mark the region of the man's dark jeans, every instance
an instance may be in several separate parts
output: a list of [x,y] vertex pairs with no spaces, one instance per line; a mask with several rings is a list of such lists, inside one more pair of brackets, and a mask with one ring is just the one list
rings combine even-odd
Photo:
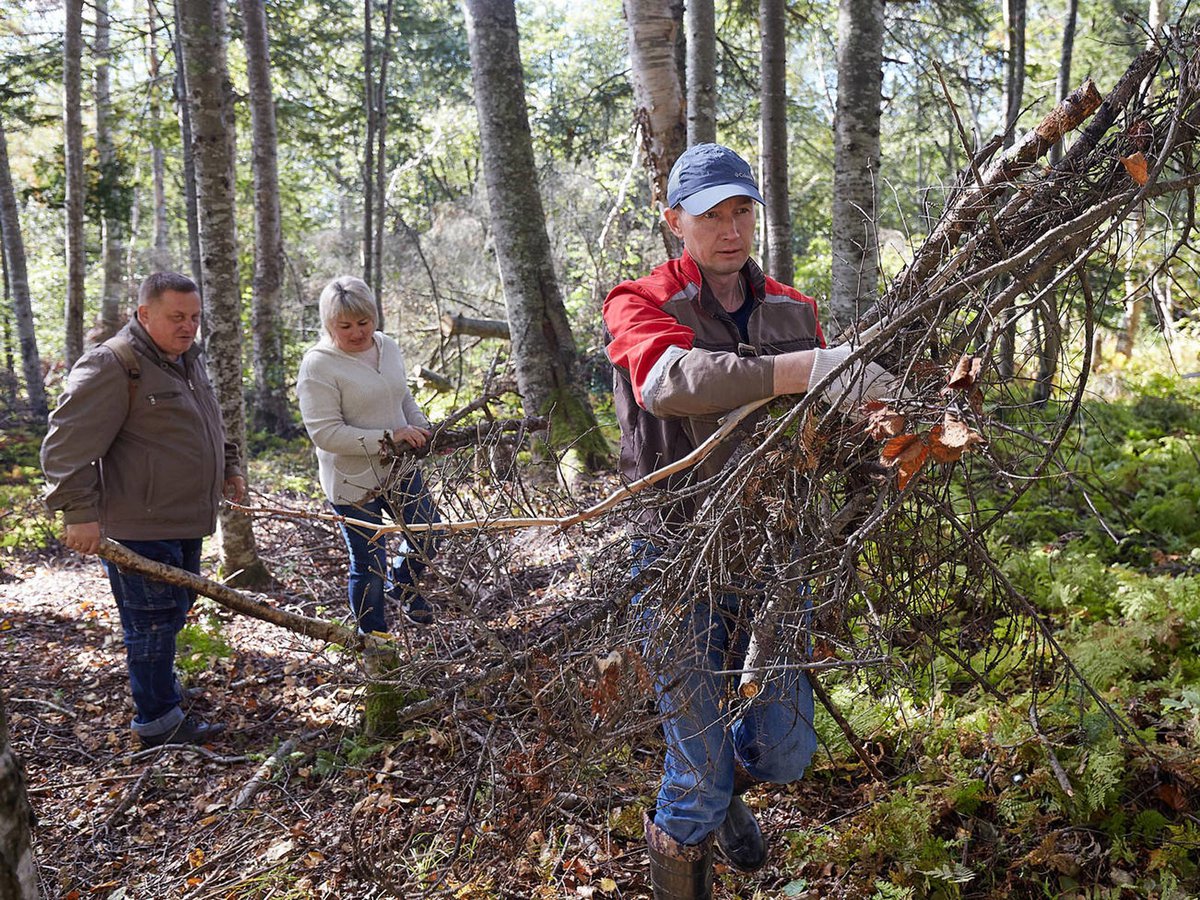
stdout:
[[[174,671],[176,638],[195,599],[195,594],[188,589],[147,578],[139,574],[122,570],[106,559],[104,564],[117,605],[124,636],[129,677],[136,713],[132,726],[134,731],[146,737],[154,736],[175,728],[184,717]],[[120,540],[121,544],[143,557],[199,574],[202,538],[150,541]]]

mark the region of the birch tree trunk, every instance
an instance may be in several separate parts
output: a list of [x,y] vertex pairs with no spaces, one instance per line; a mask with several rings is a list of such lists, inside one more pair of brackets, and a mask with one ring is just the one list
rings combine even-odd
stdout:
[[686,74],[687,90],[686,97],[687,145],[716,141],[716,45],[714,0],[688,0],[685,9],[685,19],[687,39],[686,60]]
[[5,695],[0,691],[0,898],[7,900],[36,900],[40,897],[36,865],[30,839],[32,813],[27,799],[22,769],[9,744]]
[[394,0],[387,0],[385,15],[385,27],[380,55],[380,67],[376,86],[377,110],[375,126],[376,145],[375,158],[375,183],[374,192],[376,207],[374,222],[375,229],[372,244],[374,282],[372,286],[379,312],[379,329],[385,330],[382,301],[383,279],[383,240],[385,228],[385,215],[387,104],[387,82],[392,36]]
[[67,276],[65,314],[65,362],[69,368],[82,354],[85,301],[85,252],[83,232],[84,212],[84,198],[81,93],[82,0],[66,0],[63,59],[64,111],[65,211],[65,249]]
[[165,188],[164,155],[160,140],[162,115],[161,106],[162,89],[159,83],[160,61],[158,50],[158,26],[155,0],[148,0],[148,69],[151,81],[149,97],[149,111],[151,126],[151,162],[153,193],[153,243],[152,266],[157,272],[171,268]]
[[840,0],[838,21],[837,104],[834,128],[834,184],[832,210],[832,278],[829,310],[832,321],[840,327],[856,320],[875,300],[878,283],[878,249],[877,222],[884,17],[884,0]]
[[120,167],[113,143],[110,121],[111,112],[110,77],[112,57],[109,35],[108,0],[95,0],[95,100],[96,142],[99,160],[101,205],[103,210],[102,233],[103,286],[98,330],[92,336],[93,343],[100,343],[115,334],[124,321],[123,310],[128,297],[123,271],[124,243],[124,228],[118,202],[121,177]]
[[252,126],[255,228],[255,260],[251,320],[252,342],[252,365],[254,376],[252,411],[254,427],[272,434],[286,434],[293,428],[286,391],[286,379],[279,308],[282,283],[283,250],[278,178],[276,120],[271,78],[268,33],[263,0],[241,0]]
[[[363,0],[364,35],[363,42],[364,108],[366,119],[366,129],[362,172],[363,194],[363,232],[362,237],[363,281],[370,286],[374,281],[373,250],[374,222],[374,159],[376,116],[375,93],[373,77],[374,52],[372,33],[372,17],[371,0]],[[382,300],[376,292],[378,327],[383,327]]]
[[184,59],[182,40],[179,31],[179,23],[182,18],[180,3],[176,0],[175,5],[176,18],[175,53],[177,68],[174,84],[182,146],[185,210],[188,238],[190,273],[194,281],[204,290],[201,259],[199,218],[191,116],[188,99],[188,79],[185,65],[180,61]]
[[[687,129],[684,100],[674,53],[676,35],[679,25],[671,0],[622,0],[627,24],[636,120],[642,137],[643,156],[651,184],[652,204],[656,209],[666,205],[668,176],[672,165],[686,147]],[[679,242],[661,220],[659,226],[668,255],[677,257],[682,250]]]
[[551,442],[561,446],[572,445],[589,469],[605,461],[609,453],[579,379],[577,351],[556,278],[539,190],[526,104],[514,0],[465,0],[473,85],[480,132],[488,204],[505,298],[518,385],[527,415],[551,415]]
[[[228,439],[245,449],[245,423],[242,376],[241,296],[239,287],[234,195],[235,177],[232,139],[229,130],[230,87],[227,70],[222,0],[180,0],[178,28],[184,53],[197,188],[207,362],[218,395]],[[258,556],[249,518],[223,508],[219,520],[219,539],[222,570],[228,583],[235,586],[259,585],[270,578]]]
[[786,0],[760,0],[761,76],[762,184],[765,203],[765,222],[764,263],[769,274],[782,283],[791,284],[794,276],[788,181],[787,91],[786,70]]
[[0,117],[0,236],[16,326],[27,395],[31,409],[39,418],[46,417],[48,410],[35,331],[25,252],[15,192],[11,176],[4,125]]

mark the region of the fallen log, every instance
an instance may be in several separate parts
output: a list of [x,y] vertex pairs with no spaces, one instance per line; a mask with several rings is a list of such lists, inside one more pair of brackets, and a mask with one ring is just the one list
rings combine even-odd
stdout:
[[111,539],[103,538],[98,551],[98,555],[124,569],[135,572],[156,580],[186,588],[211,599],[232,611],[258,619],[308,637],[357,649],[362,641],[356,630],[328,621],[312,618],[283,610],[252,598],[235,589],[187,571],[145,558]]
[[440,320],[440,329],[443,337],[450,337],[463,335],[494,339],[510,340],[510,333],[509,325],[506,320],[468,317],[460,313],[456,314],[445,313]]

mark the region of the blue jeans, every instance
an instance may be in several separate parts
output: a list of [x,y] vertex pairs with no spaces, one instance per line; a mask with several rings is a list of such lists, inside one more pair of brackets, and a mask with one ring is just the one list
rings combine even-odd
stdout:
[[[696,845],[722,824],[733,795],[735,764],[740,764],[755,780],[778,783],[792,782],[802,776],[817,748],[813,724],[814,703],[811,685],[801,669],[776,671],[736,720],[731,713],[735,676],[717,673],[742,669],[749,639],[748,620],[740,606],[752,602],[727,593],[712,601],[683,602],[674,613],[649,604],[641,613],[648,629],[645,655],[653,674],[666,743],[664,773],[658,797],[655,824],[682,845]],[[634,576],[659,555],[651,545],[635,541]],[[632,602],[641,603],[641,593]]]
[[[400,598],[426,568],[427,561],[436,555],[437,536],[433,530],[417,532],[403,539],[397,558],[389,565],[386,537],[373,542],[374,530],[339,523],[350,557],[348,595],[350,607],[360,632],[388,631],[385,610],[385,590],[390,579],[392,595]],[[334,509],[341,515],[377,524],[382,523],[385,510],[396,524],[429,524],[442,521],[425,486],[419,469],[413,469],[390,493],[391,500],[381,496],[359,504],[334,504]]]
[[[104,564],[118,609],[123,632],[129,678],[136,714],[131,726],[136,733],[149,737],[173,730],[184,718],[174,670],[176,639],[195,600],[195,593],[185,588],[150,579],[136,573],[125,571],[105,559]],[[118,541],[130,550],[149,559],[199,574],[202,538],[155,541]]]

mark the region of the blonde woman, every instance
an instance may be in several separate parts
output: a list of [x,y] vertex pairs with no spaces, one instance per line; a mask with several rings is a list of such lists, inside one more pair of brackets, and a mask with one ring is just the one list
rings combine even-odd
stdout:
[[[307,351],[300,366],[297,390],[303,421],[317,452],[321,487],[338,514],[368,522],[381,523],[385,512],[395,523],[429,523],[441,521],[418,468],[400,474],[394,487],[383,497],[378,488],[390,471],[380,456],[387,439],[420,449],[430,440],[429,422],[408,389],[403,355],[397,343],[377,329],[375,298],[366,283],[354,276],[341,276],[330,281],[318,299],[323,332],[321,340]],[[414,584],[436,550],[436,538],[431,531],[418,532],[404,542],[395,560],[389,560],[385,538],[372,543],[373,530],[344,524],[340,526],[350,557],[348,594],[350,606],[361,633],[388,631],[384,592],[399,601],[409,621],[426,626],[434,621],[433,610]]]

